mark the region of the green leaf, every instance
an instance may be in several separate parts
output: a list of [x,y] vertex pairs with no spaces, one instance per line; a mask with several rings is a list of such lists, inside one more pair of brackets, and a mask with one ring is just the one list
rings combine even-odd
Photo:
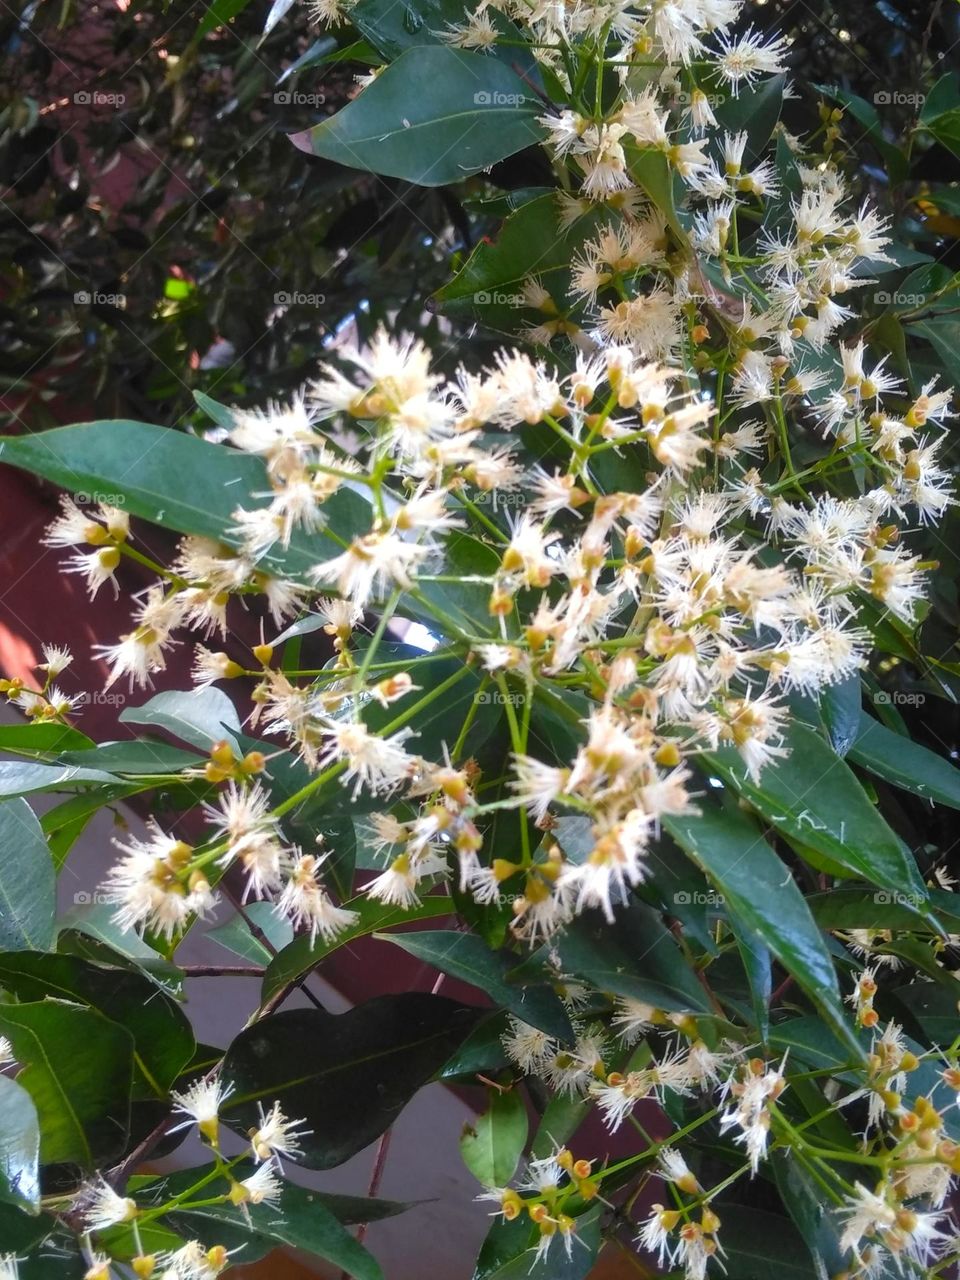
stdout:
[[826,687],[820,695],[820,712],[832,746],[837,755],[842,757],[847,755],[860,727],[861,713],[861,678],[858,672],[845,680]]
[[444,930],[379,936],[428,964],[483,991],[494,1003],[507,1009],[523,1021],[564,1042],[573,1040],[573,1029],[562,1003],[553,990],[542,984],[528,986],[512,985],[507,979],[511,961],[491,951],[482,939],[472,934]]
[[[334,1267],[360,1280],[383,1280],[381,1268],[375,1259],[347,1230],[330,1208],[322,1194],[284,1181],[282,1193],[271,1205],[249,1206],[249,1222],[241,1209],[229,1204],[205,1206],[169,1215],[166,1220],[186,1235],[198,1237],[206,1244],[212,1245],[223,1240],[225,1226],[237,1230],[242,1240],[250,1244],[253,1254],[260,1257],[278,1245],[296,1248],[328,1262]],[[253,1169],[240,1169],[236,1173],[242,1177]],[[244,1259],[251,1258],[251,1251],[244,1247]],[[192,1170],[194,1182],[200,1171]]]
[[367,897],[350,901],[347,905],[359,915],[357,922],[328,943],[318,939],[312,944],[309,935],[303,934],[297,937],[275,957],[271,960],[263,979],[262,1000],[264,1004],[285,987],[299,980],[333,951],[359,937],[417,921],[450,915],[453,907],[448,897],[424,898],[419,907],[405,909],[380,902]]
[[202,768],[205,763],[205,758],[158,740],[143,739],[101,743],[88,750],[72,750],[61,753],[60,759],[63,763],[84,767],[96,765],[115,774],[143,775],[177,773],[188,768]]
[[657,148],[639,148],[630,144],[624,147],[627,160],[627,167],[631,177],[663,215],[671,229],[682,244],[686,242],[686,232],[678,212],[678,199],[682,191],[682,182],[671,168],[663,151]]
[[476,1011],[441,997],[418,993],[380,996],[337,1016],[315,1009],[286,1011],[263,1019],[242,1032],[228,1047],[222,1070],[223,1080],[234,1087],[235,1093],[224,1105],[222,1116],[243,1132],[258,1121],[257,1102],[267,1106],[278,1100],[286,1114],[303,1118],[312,1132],[304,1138],[302,1164],[319,1170],[338,1166],[372,1141],[393,1123],[413,1094],[437,1072],[476,1023]]
[[664,818],[664,828],[718,888],[740,939],[753,935],[766,946],[814,1002],[841,1037],[847,1034],[847,1021],[833,963],[821,933],[793,877],[745,813],[731,803],[722,808],[706,798],[700,802],[701,814]]
[[530,1159],[545,1159],[554,1152],[558,1143],[567,1145],[592,1109],[594,1102],[590,1096],[556,1094],[549,1099],[531,1145]]
[[0,1073],[0,1200],[18,1206],[31,1214],[39,1214],[40,1190],[38,1165],[40,1137],[39,1124],[36,1107],[28,1092],[16,1081]]
[[528,1120],[526,1107],[518,1089],[495,1090],[491,1091],[488,1109],[477,1119],[474,1125],[465,1127],[460,1139],[460,1151],[467,1168],[480,1183],[488,1187],[504,1187],[513,1178],[527,1139]]
[[76,902],[81,895],[75,895],[76,905],[59,919],[58,950],[113,964],[128,962],[130,966],[142,972],[164,990],[172,992],[179,988],[183,976],[178,968],[163,958],[132,929],[123,930],[115,923],[115,907],[107,903],[89,900],[91,895],[83,894],[87,901]]
[[55,764],[2,761],[0,765],[0,797],[4,798],[46,791],[69,791],[88,783],[113,783],[118,781],[113,775],[96,769],[68,767]]
[[155,985],[139,972],[93,964],[76,956],[22,952],[0,955],[0,985],[23,1001],[40,1001],[48,997],[86,1005],[127,1029],[133,1037],[136,1072],[134,1097],[163,1098],[194,1054],[196,1040],[181,1006],[157,990]]
[[250,4],[251,0],[212,0],[202,17],[194,40],[201,38],[220,26],[229,24],[231,19],[239,14]]
[[[271,490],[263,461],[251,455],[164,427],[128,420],[106,420],[0,439],[0,460],[42,476],[72,491],[113,494],[129,513],[178,532],[202,535],[237,546],[238,537],[230,532],[236,507],[264,505],[259,496]],[[302,576],[310,566],[337,553],[340,541],[370,530],[370,508],[363,498],[345,488],[329,499],[324,508],[330,523],[325,534],[295,534],[286,553],[275,548],[259,561],[265,573],[281,569],[290,576]],[[182,482],[189,475],[189,487]]]
[[611,219],[601,210],[585,215],[571,227],[563,228],[559,225],[559,207],[555,193],[549,192],[524,204],[506,219],[493,243],[481,241],[456,276],[432,296],[431,307],[447,315],[470,315],[485,326],[506,333],[516,333],[532,314],[519,304],[524,281],[535,277],[562,307],[569,285],[571,259],[583,242]]
[[794,720],[784,737],[784,744],[789,750],[789,756],[766,767],[758,784],[751,781],[735,751],[728,749],[702,757],[708,766],[754,806],[764,819],[794,842],[818,852],[851,874],[881,887],[903,892],[915,892],[921,901],[926,898],[924,886],[911,855],[871,803],[856,776],[818,734]]
[[752,89],[742,89],[737,97],[732,96],[718,106],[714,113],[721,128],[733,134],[744,130],[747,134],[747,143],[744,155],[744,168],[750,167],[759,160],[771,137],[781,114],[786,75],[782,74],[769,77]]
[[956,72],[950,72],[937,81],[924,103],[919,122],[940,142],[960,157],[960,84]]
[[495,59],[443,46],[420,46],[406,50],[357,97],[336,114],[307,131],[291,136],[298,148],[352,168],[397,177],[422,186],[440,186],[459,181],[543,139],[546,134],[537,121],[543,107],[516,72]]
[[756,1208],[722,1203],[713,1205],[722,1223],[722,1241],[728,1274],[738,1280],[768,1280],[774,1275],[783,1280],[813,1280],[818,1273],[811,1269],[803,1239],[789,1219]]
[[815,89],[842,105],[863,129],[864,134],[873,144],[885,161],[891,181],[896,184],[904,181],[909,173],[909,162],[902,149],[888,140],[885,135],[883,123],[874,105],[857,95],[837,86],[823,85],[813,85]]
[[252,931],[247,918],[262,932],[278,954],[293,941],[293,931],[288,921],[278,915],[271,903],[264,901],[253,901],[244,906],[244,914],[237,912],[221,925],[206,932],[205,936],[246,960],[258,965],[268,965],[275,956]]
[[52,946],[55,933],[56,895],[55,871],[45,837],[36,817],[24,799],[16,799],[0,803],[0,950],[28,949],[42,951]]
[[501,1038],[508,1030],[508,1014],[504,1011],[495,1011],[480,1023],[466,1038],[438,1073],[438,1078],[445,1080],[461,1077],[473,1077],[480,1072],[491,1073],[506,1067],[509,1063]]
[[[949,382],[960,382],[960,321],[953,317],[937,316],[912,323],[907,326],[908,332],[924,339],[931,344],[939,357]],[[960,135],[958,135],[958,145],[960,145]]]
[[538,1230],[525,1215],[510,1222],[497,1221],[489,1231],[479,1254],[473,1280],[584,1280],[593,1269],[601,1241],[600,1228],[600,1210],[592,1209],[578,1217],[576,1239],[568,1258],[559,1240],[553,1244],[549,1253],[536,1259],[536,1247],[541,1238]]
[[43,1164],[69,1162],[88,1168],[122,1150],[127,1130],[133,1074],[133,1036],[125,1029],[94,1010],[49,999],[42,1002],[0,1006],[0,1033],[8,1037],[22,1069],[16,1079],[33,1098],[40,1121],[40,1151]]
[[613,994],[645,1001],[660,1009],[679,1012],[710,1012],[710,1007],[703,989],[657,913],[633,900],[626,906],[617,907],[615,922],[610,926],[598,911],[586,912],[564,931],[557,945],[564,971],[586,977],[599,989]]
[[0,725],[0,750],[20,753],[57,754],[69,750],[83,750],[94,746],[93,741],[80,731],[67,725],[50,722],[33,722],[17,724]]
[[863,712],[859,724],[859,729],[849,753],[849,759],[879,777],[905,790],[929,800],[960,809],[960,769],[933,751],[889,729]]
[[140,784],[118,783],[100,787],[94,791],[75,795],[47,810],[41,818],[41,827],[48,841],[49,850],[57,871],[62,867],[73,845],[97,812],[116,801],[137,793],[141,788]]
[[201,690],[161,692],[140,707],[127,707],[121,713],[119,719],[124,722],[164,728],[181,740],[208,751],[216,742],[226,739],[237,750],[236,736],[241,730],[236,709],[227,695],[214,685]]

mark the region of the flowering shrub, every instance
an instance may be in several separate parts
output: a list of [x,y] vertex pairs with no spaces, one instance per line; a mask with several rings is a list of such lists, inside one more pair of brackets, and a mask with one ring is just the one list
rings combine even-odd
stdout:
[[[789,45],[742,23],[740,2],[502,6],[431,13],[421,41],[401,37],[374,5],[318,5],[325,22],[349,20],[384,57],[355,100],[298,141],[319,154],[414,182],[443,184],[542,142],[558,189],[529,192],[433,302],[441,313],[472,314],[512,337],[492,364],[442,375],[422,342],[380,329],[368,346],[330,358],[293,402],[250,411],[206,401],[221,443],[132,422],[98,422],[5,441],[3,458],[101,502],[66,499],[45,538],[97,598],[129,557],[156,577],[135,603],[129,632],[101,648],[110,687],[141,693],[123,719],[173,733],[183,748],[149,737],[97,746],[72,725],[68,651],[47,647],[35,689],[4,683],[32,724],[9,743],[33,763],[7,765],[6,793],[77,790],[42,830],[22,799],[6,800],[0,818],[21,843],[3,882],[4,1076],[7,1274],[57,1252],[77,1273],[204,1280],[281,1242],[311,1251],[365,1280],[381,1271],[345,1227],[402,1207],[305,1193],[288,1167],[332,1168],[385,1132],[405,1100],[433,1077],[483,1083],[489,1096],[461,1148],[494,1218],[476,1276],[586,1277],[604,1239],[688,1277],[948,1275],[959,1249],[947,1202],[960,1165],[958,991],[950,951],[960,914],[934,806],[960,807],[960,773],[911,734],[898,706],[957,695],[960,666],[927,628],[949,591],[931,549],[953,506],[949,450],[952,276],[903,242],[840,151],[842,111],[826,103],[807,138],[779,127]],[[287,932],[264,974],[262,1007],[224,1053],[197,1056],[177,996],[179,943],[217,908],[221,880],[241,890],[240,931],[254,918]],[[372,933],[486,995],[466,1004],[438,993],[379,997],[343,1015],[279,1008],[294,987],[343,943]],[[100,904],[74,914],[58,943],[44,887],[90,812],[136,793],[154,798],[145,833],[119,838]],[[189,1126],[205,1140],[209,1162],[165,1179],[134,1175],[159,1142]],[[935,87],[910,138],[955,139],[960,95],[949,77]],[[194,689],[149,695],[173,645],[194,644]],[[877,278],[911,268],[919,306],[877,312]],[[244,648],[230,630],[244,604],[264,607],[260,644]],[[169,564],[146,552],[142,521],[183,535]],[[870,136],[908,164],[862,101],[835,91]],[[631,1139],[615,1159],[583,1122],[590,1113]],[[333,654],[318,670],[301,666],[301,638],[321,631]]]

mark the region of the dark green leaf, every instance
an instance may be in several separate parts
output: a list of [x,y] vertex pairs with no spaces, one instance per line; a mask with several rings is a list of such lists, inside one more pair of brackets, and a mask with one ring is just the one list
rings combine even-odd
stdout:
[[43,1163],[72,1162],[91,1168],[99,1159],[116,1154],[122,1149],[126,1134],[133,1077],[133,1036],[125,1029],[94,1010],[52,1000],[0,1007],[0,1033],[8,1037],[22,1069],[16,1079],[32,1096],[40,1119],[40,1150]]
[[38,1166],[40,1136],[37,1110],[29,1093],[16,1081],[0,1073],[0,1200],[17,1205],[32,1214],[39,1213],[40,1193]]
[[304,1138],[302,1163],[311,1168],[330,1168],[340,1164],[375,1139],[392,1124],[414,1093],[432,1078],[475,1024],[476,1011],[440,997],[417,993],[381,996],[336,1016],[320,1010],[291,1010],[265,1018],[240,1034],[227,1049],[222,1078],[236,1089],[222,1110],[225,1120],[243,1130],[257,1122],[257,1102],[267,1106],[277,1099],[287,1115],[303,1117],[312,1133]]
[[960,809],[960,769],[928,748],[894,732],[864,713],[860,719],[858,732],[849,752],[849,759],[877,776],[923,798]]
[[812,848],[854,876],[899,892],[915,892],[921,902],[926,895],[913,858],[871,803],[855,775],[818,734],[794,720],[783,741],[791,754],[764,769],[759,783],[753,783],[736,753],[729,749],[704,757],[710,768],[747,799],[768,822],[800,846]]
[[0,804],[0,950],[28,949],[42,951],[51,947],[55,934],[55,871],[45,837],[36,817],[24,799],[13,799]]
[[488,1187],[505,1187],[513,1177],[527,1140],[528,1118],[524,1101],[517,1089],[498,1090],[490,1090],[489,1106],[472,1126],[465,1127],[460,1139],[460,1151],[467,1168],[480,1183]]
[[509,1010],[527,1024],[537,1027],[553,1037],[568,1043],[573,1037],[573,1030],[563,1005],[558,996],[547,985],[513,986],[507,979],[511,961],[491,951],[482,939],[472,934],[444,930],[385,935],[381,936],[426,963],[481,990],[496,1004]]
[[89,1006],[127,1029],[133,1037],[136,1072],[134,1097],[164,1097],[194,1053],[195,1041],[189,1022],[178,1004],[157,990],[155,985],[139,972],[96,965],[77,956],[23,953],[0,954],[0,986],[15,994],[21,1001],[38,1001],[50,997]]
[[235,735],[240,733],[239,719],[234,705],[225,693],[214,685],[201,690],[161,692],[140,707],[126,707],[119,717],[122,722],[154,726],[165,729],[178,738],[206,751],[216,742],[226,739],[236,748]]
[[723,808],[704,798],[700,814],[665,818],[664,827],[718,888],[740,939],[753,935],[767,947],[816,1004],[839,1034],[845,1034],[847,1023],[834,967],[821,933],[793,877],[744,812],[730,803]]
[[264,1003],[286,986],[297,981],[317,965],[327,955],[339,947],[359,937],[416,921],[450,915],[453,906],[447,897],[424,898],[419,907],[407,909],[389,905],[370,898],[364,898],[349,902],[349,908],[357,912],[359,918],[355,925],[339,934],[331,944],[318,940],[312,944],[309,935],[299,935],[270,962],[263,980],[262,997]]
[[[236,544],[237,537],[229,532],[237,506],[258,506],[257,496],[270,490],[263,461],[250,454],[163,427],[129,420],[107,420],[76,425],[0,440],[0,460],[42,476],[70,490],[121,495],[126,511],[164,527]],[[344,539],[369,530],[370,510],[363,498],[347,489],[335,494],[324,507],[329,520],[328,535],[295,535],[287,552],[270,552],[259,564],[266,573],[281,567],[291,576],[301,575],[312,565],[337,553],[338,543],[329,536],[331,532]],[[182,483],[183,476],[190,476],[189,487]]]

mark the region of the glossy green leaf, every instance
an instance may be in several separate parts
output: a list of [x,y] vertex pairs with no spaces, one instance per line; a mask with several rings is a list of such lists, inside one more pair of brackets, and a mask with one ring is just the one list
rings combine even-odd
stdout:
[[260,1020],[241,1033],[229,1046],[223,1063],[223,1079],[236,1090],[220,1114],[242,1132],[257,1121],[257,1103],[268,1106],[277,1099],[287,1115],[303,1117],[312,1132],[304,1138],[302,1163],[317,1170],[337,1166],[367,1145],[391,1125],[414,1093],[432,1078],[476,1023],[476,1011],[441,997],[417,993],[380,996],[337,1016],[315,1009],[286,1011]]
[[406,50],[358,96],[335,115],[292,139],[299,148],[349,167],[395,177],[423,186],[439,186],[454,183],[542,140],[546,134],[537,121],[542,105],[515,71],[496,59],[444,46],[420,46]]
[[73,750],[62,752],[59,758],[64,763],[81,767],[98,767],[115,774],[143,775],[177,773],[188,768],[202,768],[206,761],[204,757],[158,740],[136,739],[127,741],[107,742],[87,750]]
[[89,1006],[128,1030],[133,1037],[136,1074],[133,1095],[137,1097],[164,1097],[193,1055],[196,1043],[190,1024],[180,1005],[161,993],[142,973],[97,965],[76,956],[21,952],[0,955],[0,985],[23,1001],[41,1001],[47,997]]
[[47,791],[68,791],[78,789],[92,783],[110,783],[118,781],[111,774],[97,769],[71,767],[54,764],[13,761],[1,761],[0,766],[0,798],[12,797]]
[[507,1009],[523,1021],[564,1042],[569,1042],[573,1037],[573,1027],[561,1001],[551,988],[542,984],[524,986],[511,984],[507,979],[514,956],[509,960],[494,952],[477,935],[446,930],[383,935],[384,939],[444,973],[468,983],[482,991],[496,1004]]
[[724,1259],[729,1275],[737,1280],[770,1280],[774,1275],[785,1280],[815,1280],[817,1273],[811,1265],[803,1239],[789,1219],[754,1207],[720,1203],[713,1205],[722,1222]]
[[480,242],[458,274],[434,295],[430,304],[443,313],[474,316],[479,323],[502,332],[516,333],[532,314],[520,304],[524,282],[531,277],[535,277],[562,307],[569,285],[571,259],[585,240],[610,220],[602,211],[586,214],[571,227],[560,227],[558,201],[555,193],[549,192],[524,204],[506,218],[492,243]]
[[628,145],[625,149],[627,157],[627,166],[631,177],[663,215],[674,234],[683,244],[686,239],[686,232],[678,212],[678,200],[682,190],[680,179],[671,168],[663,151],[656,148],[641,148]]
[[0,1200],[17,1206],[32,1214],[38,1213],[40,1200],[39,1165],[40,1130],[36,1107],[29,1093],[15,1080],[0,1073]]
[[[236,544],[239,539],[229,532],[237,506],[257,506],[270,487],[261,458],[164,427],[128,420],[106,420],[0,439],[0,460],[47,478],[74,492],[93,492],[116,495],[129,513],[178,532],[196,534]],[[286,553],[275,548],[259,564],[266,573],[281,567],[292,576],[302,575],[310,566],[338,553],[341,540],[369,530],[371,510],[363,498],[344,488],[324,504],[329,523],[326,533],[313,535],[295,534]],[[189,487],[181,480],[189,475]]]
[[855,775],[818,734],[794,720],[784,737],[790,755],[767,766],[757,784],[747,774],[737,754],[731,749],[705,755],[706,764],[755,807],[765,820],[800,846],[810,847],[853,875],[884,888],[916,894],[921,902],[926,893],[912,857],[872,804]]
[[0,950],[27,949],[41,951],[52,946],[55,930],[55,871],[45,837],[36,817],[24,799],[13,799],[0,804]]
[[57,946],[59,951],[84,955],[102,963],[115,964],[128,963],[130,967],[145,973],[155,984],[170,992],[178,990],[182,977],[180,970],[162,957],[132,929],[122,930],[114,919],[115,909],[111,904],[98,900],[91,900],[94,896],[85,892],[75,895],[75,906],[61,917],[58,924],[60,930]]
[[140,707],[126,707],[119,717],[122,722],[163,728],[181,740],[207,751],[217,742],[226,739],[236,747],[236,736],[241,731],[237,711],[228,696],[215,685],[203,689],[187,691],[167,691],[156,695]]
[[742,88],[737,97],[732,96],[717,106],[714,113],[719,125],[729,133],[747,132],[747,140],[744,156],[744,168],[750,167],[760,159],[780,118],[786,77],[782,74],[768,77],[752,88]]
[[[279,1245],[301,1250],[323,1260],[357,1280],[384,1280],[378,1262],[352,1235],[324,1201],[322,1194],[285,1182],[280,1196],[272,1203],[249,1207],[249,1221],[240,1209],[231,1205],[208,1205],[170,1215],[165,1220],[189,1237],[193,1236],[210,1245],[223,1241],[225,1228],[234,1230],[245,1244],[244,1258],[260,1257]],[[242,1176],[254,1171],[241,1169],[237,1172]],[[180,1176],[172,1188],[184,1180]]]
[[133,1038],[129,1031],[94,1010],[50,999],[39,1002],[0,1006],[0,1032],[11,1041],[16,1060],[23,1066],[16,1079],[31,1095],[40,1120],[40,1150],[43,1163],[73,1162],[88,1168],[121,1150],[126,1136],[133,1076]]
[[598,911],[583,913],[559,938],[557,946],[564,971],[588,978],[600,991],[644,1001],[664,1010],[682,1012],[708,1012],[710,1007],[703,989],[670,933],[653,910],[635,901],[617,908],[615,922],[609,925]]
[[[907,325],[908,332],[929,342],[936,352],[942,364],[948,382],[960,381],[960,321],[951,316],[935,316]],[[960,112],[958,112],[958,146],[960,146]]]
[[487,1110],[481,1114],[472,1126],[465,1127],[460,1139],[460,1151],[467,1168],[480,1183],[488,1187],[505,1187],[513,1177],[527,1140],[528,1128],[527,1109],[518,1089],[491,1089]]
[[960,809],[960,769],[930,749],[896,733],[864,713],[860,719],[858,732],[849,752],[849,759],[879,777],[905,790],[929,800]]
[[76,728],[58,723],[38,721],[36,722],[0,725],[0,750],[6,752],[54,755],[70,750],[83,750],[94,746],[94,742]]
[[509,1015],[504,1011],[495,1011],[482,1021],[465,1039],[439,1072],[439,1078],[443,1080],[455,1079],[461,1077],[474,1078],[478,1073],[491,1074],[509,1065],[502,1039],[509,1029]]
[[537,1259],[536,1249],[541,1238],[538,1230],[524,1214],[511,1222],[496,1221],[491,1228],[481,1248],[472,1280],[584,1280],[593,1269],[601,1242],[599,1210],[593,1209],[577,1218],[576,1240],[568,1257],[560,1241],[554,1243],[549,1253]]
[[270,951],[251,929],[247,919],[260,931],[278,954],[293,942],[293,932],[289,921],[279,916],[270,902],[256,901],[247,904],[244,908],[244,913],[237,912],[221,925],[206,932],[205,936],[217,942],[231,952],[256,965],[268,965],[274,957],[274,952]]
[[741,939],[754,935],[789,972],[841,1036],[846,1034],[847,1021],[833,963],[822,935],[792,875],[744,812],[730,803],[722,808],[706,798],[700,802],[700,814],[664,818],[664,827],[717,888]]
[[447,897],[424,898],[419,907],[406,910],[365,897],[349,903],[349,908],[357,912],[359,918],[355,924],[342,932],[330,943],[317,939],[312,944],[308,934],[299,935],[270,962],[263,980],[262,998],[265,1003],[285,987],[297,981],[320,963],[331,952],[359,937],[417,921],[451,915],[452,905]]
[[832,746],[837,755],[842,757],[847,755],[860,729],[861,715],[861,676],[858,672],[845,680],[828,686],[820,694],[820,712]]

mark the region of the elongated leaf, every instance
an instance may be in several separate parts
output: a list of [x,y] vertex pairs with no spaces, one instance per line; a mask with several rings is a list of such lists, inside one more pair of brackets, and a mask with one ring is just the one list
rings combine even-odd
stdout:
[[49,997],[87,1005],[126,1028],[133,1036],[136,1073],[134,1096],[164,1098],[170,1087],[193,1056],[195,1041],[189,1022],[178,1004],[158,991],[153,983],[139,972],[96,965],[77,956],[19,952],[0,955],[0,986],[14,993],[23,1001],[39,1001]]
[[291,944],[293,937],[292,928],[287,920],[278,916],[270,902],[249,902],[244,909],[244,914],[236,913],[221,925],[206,932],[206,937],[214,940],[238,956],[255,964],[268,965],[273,958],[273,954],[251,930],[246,917],[260,930],[278,953]]
[[128,741],[107,742],[87,750],[69,750],[61,753],[60,760],[64,763],[81,767],[98,767],[116,774],[149,775],[153,774],[176,773],[187,768],[202,768],[205,762],[203,757],[158,740],[139,739]]
[[896,733],[864,713],[860,720],[858,731],[849,752],[849,759],[877,776],[923,798],[960,809],[960,769],[926,747]]
[[453,905],[447,897],[425,898],[419,906],[408,910],[382,903],[374,899],[366,898],[349,902],[349,908],[357,912],[359,917],[355,925],[339,934],[333,942],[327,943],[319,939],[312,943],[308,935],[299,935],[270,962],[263,980],[262,997],[264,1003],[286,986],[298,980],[335,949],[359,937],[416,921],[440,917],[451,914]]
[[208,751],[213,744],[225,738],[236,747],[235,735],[240,732],[239,718],[234,705],[223,691],[212,685],[202,690],[182,692],[171,691],[158,694],[141,707],[126,707],[119,717],[124,722],[164,728],[180,739]]
[[572,1040],[573,1030],[563,1005],[558,996],[546,985],[519,986],[506,981],[511,962],[491,951],[483,940],[475,935],[447,930],[384,935],[384,939],[441,971],[468,983],[486,993],[493,1002],[509,1010],[522,1020],[565,1042]]
[[133,1036],[124,1028],[91,1009],[52,1000],[0,1007],[0,1032],[12,1042],[15,1058],[24,1066],[16,1079],[33,1098],[40,1121],[40,1152],[43,1163],[73,1162],[87,1168],[122,1149],[126,1134],[133,1077]]
[[460,1150],[465,1164],[476,1179],[486,1187],[505,1187],[513,1177],[527,1139],[528,1127],[527,1111],[520,1093],[516,1089],[508,1090],[492,1090],[488,1108],[477,1120],[473,1126],[467,1126],[460,1138]]
[[55,754],[69,750],[83,750],[94,746],[93,741],[80,731],[69,726],[50,722],[33,722],[17,724],[0,725],[0,750],[20,753]]
[[564,970],[587,978],[602,991],[644,1001],[664,1010],[682,1012],[707,1012],[710,1008],[704,991],[670,934],[653,910],[633,901],[629,906],[617,908],[614,925],[609,925],[598,911],[584,913],[560,937],[558,948]]
[[445,314],[474,316],[480,323],[504,333],[516,333],[527,321],[531,313],[521,305],[524,282],[531,277],[536,278],[561,306],[568,289],[571,259],[585,240],[609,220],[609,216],[599,211],[585,215],[571,227],[560,227],[557,196],[550,192],[528,202],[507,217],[493,243],[481,241],[457,275],[433,296],[431,305]]
[[732,804],[721,808],[711,801],[703,800],[700,814],[665,818],[664,827],[718,889],[740,938],[753,935],[774,955],[810,997],[839,1034],[845,1036],[847,1024],[834,966],[822,934],[791,874],[746,815]]
[[0,1200],[17,1205],[33,1215],[39,1212],[40,1190],[38,1166],[40,1133],[36,1107],[28,1092],[16,1081],[5,1075],[0,1075]]
[[[383,1274],[377,1261],[351,1234],[325,1203],[322,1194],[285,1182],[282,1193],[274,1203],[250,1207],[249,1223],[240,1209],[230,1205],[209,1205],[171,1215],[165,1220],[188,1236],[197,1237],[210,1245],[223,1241],[225,1227],[234,1229],[251,1248],[244,1247],[244,1257],[261,1256],[271,1248],[283,1245],[299,1249],[324,1260],[358,1280],[383,1280]],[[240,1169],[241,1177],[253,1171]]]
[[478,1257],[473,1280],[584,1280],[592,1270],[600,1244],[600,1217],[598,1209],[579,1216],[577,1224],[577,1241],[569,1255],[556,1243],[546,1256],[536,1257],[536,1248],[541,1238],[539,1231],[525,1214],[510,1222],[497,1221],[488,1233]]
[[444,46],[422,46],[409,49],[387,68],[354,100],[327,121],[291,138],[300,149],[352,168],[404,179],[422,186],[439,186],[458,181],[540,141],[546,136],[536,119],[543,109],[520,76],[498,60]]
[[861,677],[858,671],[852,676],[823,690],[820,697],[821,716],[829,734],[830,742],[837,755],[846,756],[858,733],[861,720]]
[[[251,455],[164,427],[128,420],[107,420],[64,427],[33,434],[0,439],[0,460],[39,475],[75,492],[94,492],[115,495],[129,513],[178,532],[196,534],[236,544],[237,536],[229,532],[237,506],[263,506],[262,495],[270,489],[263,461]],[[302,575],[310,566],[337,553],[340,544],[330,534],[344,540],[370,529],[369,505],[358,495],[346,489],[335,494],[324,507],[329,522],[327,534],[295,535],[287,552],[269,553],[260,563],[265,572],[281,567],[292,576]]]
[[670,228],[682,243],[686,240],[686,233],[677,207],[679,194],[682,190],[682,184],[670,166],[664,153],[657,148],[641,148],[629,145],[626,149],[629,174],[663,215]]
[[803,1239],[788,1218],[762,1211],[753,1206],[747,1207],[719,1203],[714,1206],[723,1224],[723,1243],[728,1274],[740,1280],[768,1280],[774,1275],[785,1280],[814,1280],[816,1272],[812,1270]]
[[78,789],[90,783],[111,783],[119,781],[112,775],[97,769],[69,767],[55,764],[2,761],[0,765],[0,798],[11,797],[46,791],[66,791]]
[[24,799],[13,799],[0,804],[0,949],[46,950],[52,945],[55,929],[55,871],[45,837],[36,817]]
[[850,873],[882,888],[915,893],[921,903],[926,893],[912,857],[872,804],[852,771],[816,733],[795,721],[784,738],[790,756],[765,768],[758,785],[747,776],[736,752],[726,750],[705,756],[709,766],[744,796],[770,824],[800,845],[810,847]]
[[[939,357],[949,382],[960,380],[960,322],[953,316],[937,316],[910,324],[907,328],[910,333],[923,338],[931,344]],[[956,150],[960,155],[960,109],[956,114]]]
[[476,1023],[476,1011],[440,997],[416,993],[381,996],[336,1017],[321,1010],[289,1010],[261,1020],[240,1034],[227,1049],[222,1078],[236,1089],[221,1113],[227,1121],[244,1131],[258,1120],[257,1102],[267,1106],[278,1099],[286,1114],[304,1118],[312,1132],[304,1138],[302,1164],[319,1169],[335,1167],[356,1153],[391,1125],[414,1093],[433,1076]]

